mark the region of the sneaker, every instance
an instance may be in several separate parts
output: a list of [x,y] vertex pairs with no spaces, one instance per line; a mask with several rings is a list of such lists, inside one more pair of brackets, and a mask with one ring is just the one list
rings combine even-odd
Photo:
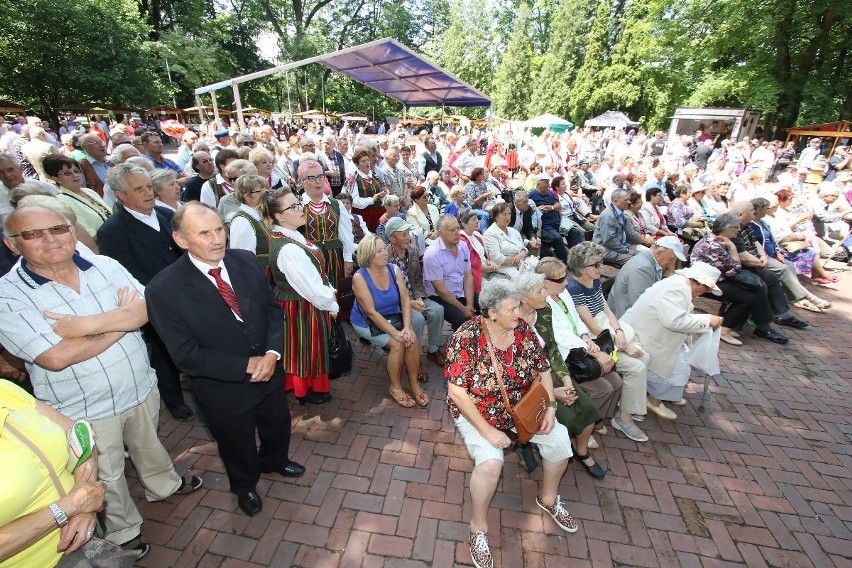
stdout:
[[661,401],[657,404],[653,404],[649,398],[647,401],[647,409],[655,414],[660,418],[666,420],[673,421],[677,419],[677,414],[665,406],[665,404]]
[[563,507],[559,495],[557,495],[554,505],[549,507],[542,503],[539,496],[536,497],[536,501],[537,505],[551,516],[558,526],[567,532],[572,533],[576,532],[578,529],[578,524],[571,514]]
[[648,441],[647,435],[643,432],[634,424],[626,424],[620,421],[617,417],[612,417],[611,422],[613,428],[621,432],[630,439],[637,442],[644,442]]
[[590,449],[596,449],[600,448],[598,443],[593,436],[590,436],[588,441],[587,446]]
[[482,531],[471,531],[469,536],[470,552],[473,563],[477,568],[493,568],[493,558],[490,551],[486,532]]
[[194,492],[202,487],[204,481],[199,477],[190,474],[190,476],[181,477],[181,484],[173,494],[174,495],[187,495]]
[[144,541],[141,535],[120,546],[125,550],[138,552],[137,560],[144,558],[150,551],[151,547],[146,541]]

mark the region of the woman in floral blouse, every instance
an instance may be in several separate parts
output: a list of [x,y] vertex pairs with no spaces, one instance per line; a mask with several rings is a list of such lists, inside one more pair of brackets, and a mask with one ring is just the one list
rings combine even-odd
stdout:
[[567,398],[567,387],[554,391],[549,365],[530,326],[520,318],[518,291],[510,281],[494,281],[484,283],[480,298],[480,305],[483,315],[467,321],[454,334],[447,346],[444,374],[448,384],[448,406],[456,425],[475,464],[471,477],[472,516],[470,522],[470,547],[474,564],[480,568],[491,568],[493,564],[487,537],[487,514],[501,475],[505,450],[512,447],[510,436],[514,424],[504,404],[488,344],[491,343],[497,363],[502,368],[502,378],[511,404],[516,405],[538,376],[552,400],[539,431],[530,441],[538,446],[542,457],[543,475],[541,488],[536,500],[539,507],[546,511],[563,530],[574,533],[579,527],[574,519],[564,508],[556,491],[572,454],[567,428],[555,421],[556,398]]
[[[743,269],[736,248],[731,239],[736,237],[741,227],[739,215],[731,213],[723,213],[711,224],[711,233],[696,243],[691,252],[691,262],[704,262],[718,269],[722,273],[717,285],[722,291],[721,302],[730,303],[724,314],[721,340],[729,344],[737,346],[742,345],[739,332],[750,318],[756,323],[755,334],[762,337],[778,333],[771,329],[770,324],[775,318],[769,302],[766,285],[755,274]],[[744,272],[748,281],[738,277],[739,272]],[[749,280],[754,286],[749,285]]]

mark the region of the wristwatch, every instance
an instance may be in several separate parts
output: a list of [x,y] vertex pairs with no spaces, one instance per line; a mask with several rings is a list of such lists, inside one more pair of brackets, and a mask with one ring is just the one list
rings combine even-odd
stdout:
[[57,503],[51,503],[48,508],[51,512],[58,527],[64,527],[68,522],[68,517],[66,513],[59,507]]
[[551,408],[557,408],[557,403],[555,400],[551,400],[549,406]]

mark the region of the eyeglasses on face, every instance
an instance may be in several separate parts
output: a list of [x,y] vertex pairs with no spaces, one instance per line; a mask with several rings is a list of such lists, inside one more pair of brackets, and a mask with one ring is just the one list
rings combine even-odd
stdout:
[[295,203],[282,209],[282,213],[287,211],[300,209],[302,208],[302,204],[298,202]]
[[600,269],[603,263],[602,261],[598,261],[598,262],[586,265],[586,268],[593,268]]
[[255,146],[257,142],[253,141],[244,141],[240,143],[243,146]]
[[255,195],[267,192],[268,190],[269,189],[262,188],[261,189],[257,189],[252,191],[246,192],[250,195]]
[[57,177],[60,176],[71,176],[75,175],[79,173],[79,170],[75,169],[66,169],[57,173]]
[[26,230],[16,234],[8,235],[9,238],[20,237],[24,240],[32,240],[41,239],[44,235],[45,231],[55,236],[65,234],[70,231],[71,225],[69,224],[63,224],[41,229]]
[[302,182],[307,181],[314,183],[320,181],[324,177],[321,173],[320,175],[306,176],[302,178]]

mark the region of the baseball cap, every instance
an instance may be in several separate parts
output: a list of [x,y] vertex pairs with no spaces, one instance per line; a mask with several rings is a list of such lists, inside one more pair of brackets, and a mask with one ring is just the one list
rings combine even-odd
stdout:
[[217,140],[226,137],[230,137],[230,131],[226,129],[221,129],[223,130],[215,131],[214,136]]
[[541,173],[536,176],[536,181],[540,181],[544,180],[548,181],[552,178],[546,173]]
[[677,258],[683,262],[687,261],[683,245],[677,237],[673,236],[666,236],[656,240],[655,245],[672,250]]
[[392,217],[385,225],[385,233],[388,237],[394,233],[398,231],[410,231],[413,227],[400,217]]

